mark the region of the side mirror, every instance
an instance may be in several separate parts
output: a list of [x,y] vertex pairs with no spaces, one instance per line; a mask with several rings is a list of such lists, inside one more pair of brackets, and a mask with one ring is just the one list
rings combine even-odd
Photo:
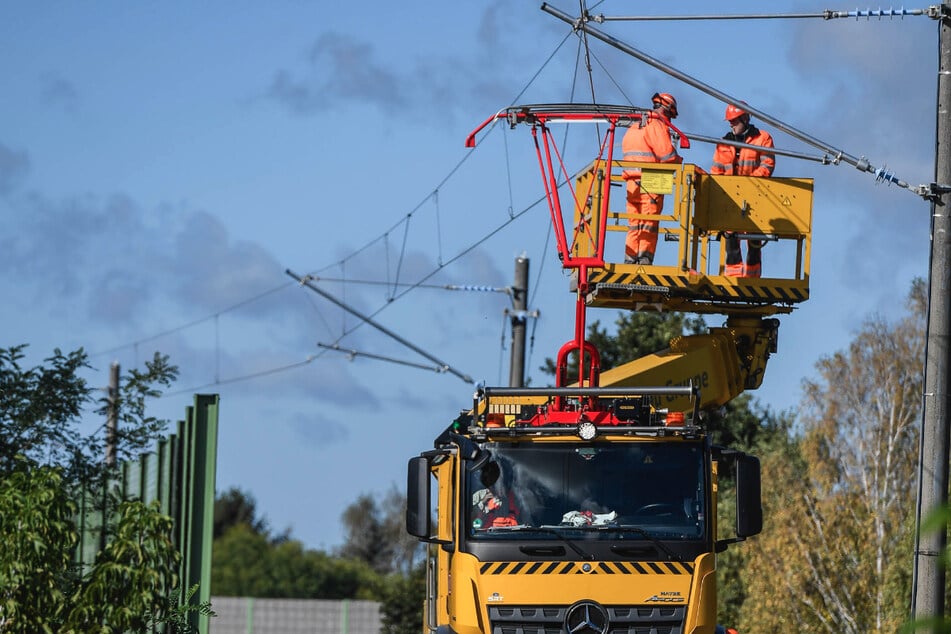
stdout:
[[430,541],[431,537],[431,479],[429,463],[425,457],[416,457],[411,459],[408,464],[407,487],[407,503],[405,520],[407,533],[422,540]]
[[466,470],[470,472],[476,471],[482,468],[491,459],[491,454],[489,451],[479,448],[477,444],[463,435],[451,432],[449,436],[452,441],[456,442],[459,448],[459,454],[466,464]]
[[736,493],[737,497],[736,516],[736,536],[742,539],[759,534],[762,530],[763,516],[761,498],[761,483],[760,462],[758,458],[745,454],[738,454],[736,464]]

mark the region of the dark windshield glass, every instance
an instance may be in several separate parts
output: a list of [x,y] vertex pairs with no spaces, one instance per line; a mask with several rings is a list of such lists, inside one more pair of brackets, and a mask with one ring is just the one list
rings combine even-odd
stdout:
[[491,460],[479,470],[468,474],[468,534],[475,539],[551,539],[553,529],[570,537],[584,533],[601,535],[606,539],[700,539],[705,533],[705,489],[703,451],[699,442],[643,442],[639,443],[578,445],[566,444],[515,444],[489,443],[486,447],[492,454]]

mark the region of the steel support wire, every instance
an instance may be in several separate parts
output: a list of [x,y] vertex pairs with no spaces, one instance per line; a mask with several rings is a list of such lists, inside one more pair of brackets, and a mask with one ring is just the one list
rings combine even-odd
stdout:
[[873,9],[846,11],[826,10],[816,13],[782,14],[746,14],[724,15],[631,16],[606,16],[602,14],[589,16],[591,20],[600,23],[611,21],[652,21],[717,20],[749,20],[772,19],[811,19],[820,18],[826,20],[841,18],[889,18],[926,15],[933,18],[940,9],[936,4],[926,9]]
[[433,371],[437,373],[442,373],[446,372],[446,367],[438,365],[434,366],[413,362],[356,350],[343,348],[337,344],[328,344],[317,342],[317,346],[326,349],[341,352],[348,355],[352,359],[356,357],[364,357],[412,367],[420,369]]
[[[683,130],[684,135],[692,141],[698,141],[712,144],[723,145],[727,145],[739,148],[745,148],[752,149],[758,152],[764,152],[763,146],[759,146],[725,139],[695,134]],[[793,151],[774,148],[769,148],[766,153],[784,156],[804,160],[817,162],[823,164],[830,164],[834,162],[832,157],[827,154],[822,156],[806,154]]]
[[415,345],[363,314],[311,283],[309,276],[303,277],[298,275],[287,268],[285,273],[294,279],[300,284],[315,292],[334,304],[407,347],[429,360],[437,364],[446,371],[456,376],[469,384],[474,384],[474,380],[468,375],[461,372]]
[[744,110],[795,138],[821,150],[831,155],[833,164],[844,162],[854,166],[861,171],[873,174],[878,182],[893,183],[926,198],[933,196],[933,188],[926,185],[913,187],[890,172],[884,167],[875,167],[864,157],[855,157],[831,145],[813,137],[751,106],[742,100],[722,92],[667,64],[588,25],[586,19],[576,19],[546,3],[542,3],[541,9],[553,16],[571,25],[576,30],[582,30],[588,34],[693,87],[712,96],[726,104],[741,104]]

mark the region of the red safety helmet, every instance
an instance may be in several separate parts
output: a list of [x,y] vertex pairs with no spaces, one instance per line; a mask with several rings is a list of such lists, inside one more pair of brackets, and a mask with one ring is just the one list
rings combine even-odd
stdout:
[[663,107],[670,119],[676,118],[678,116],[677,103],[675,98],[670,93],[655,93],[652,97],[652,102],[655,108],[659,106]]
[[743,115],[748,115],[749,113],[737,106],[732,104],[727,106],[725,113],[725,120],[730,121],[739,117]]

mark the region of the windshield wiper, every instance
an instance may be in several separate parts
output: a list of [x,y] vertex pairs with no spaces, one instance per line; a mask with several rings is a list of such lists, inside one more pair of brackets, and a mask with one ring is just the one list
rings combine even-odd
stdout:
[[670,558],[680,563],[684,563],[684,559],[678,554],[673,551],[660,540],[654,536],[648,531],[638,526],[630,525],[607,525],[579,527],[583,530],[588,530],[602,532],[618,532],[631,531],[636,533],[647,539]]
[[526,525],[519,525],[515,526],[510,526],[490,527],[485,530],[490,533],[501,532],[539,532],[545,534],[553,535],[566,544],[584,560],[594,560],[593,556],[586,553],[571,540],[561,532],[561,530],[549,527],[537,527]]

